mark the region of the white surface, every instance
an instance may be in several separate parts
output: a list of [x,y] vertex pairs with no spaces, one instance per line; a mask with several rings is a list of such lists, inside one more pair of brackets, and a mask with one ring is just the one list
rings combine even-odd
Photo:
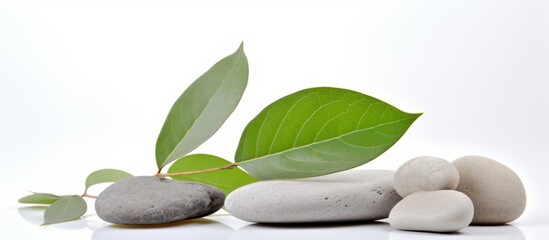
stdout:
[[325,239],[370,239],[383,240],[387,239],[394,240],[404,239],[409,240],[422,239],[461,239],[470,240],[477,239],[488,240],[492,239],[497,240],[544,239],[544,227],[533,225],[514,224],[510,225],[481,227],[477,226],[471,226],[462,230],[458,233],[446,234],[400,231],[391,228],[388,223],[382,222],[335,224],[294,225],[272,225],[252,224],[238,220],[227,214],[218,213],[204,219],[193,220],[152,227],[120,227],[109,225],[93,215],[88,215],[82,220],[45,227],[40,227],[42,209],[20,208],[18,209],[3,209],[2,214],[3,218],[13,219],[3,227],[12,227],[9,236],[15,239],[68,239],[117,240],[125,239],[140,240],[162,239],[166,240],[177,239],[216,239],[249,240],[263,239],[267,240],[290,239],[310,240]]
[[[149,175],[155,172],[154,149],[156,138],[171,104],[192,81],[218,60],[234,51],[243,39],[250,64],[250,81],[242,102],[223,128],[195,152],[205,152],[231,159],[245,124],[269,103],[285,95],[307,87],[330,86],[349,88],[380,98],[406,111],[425,113],[394,147],[364,168],[382,168],[395,170],[403,162],[420,155],[433,155],[452,160],[463,155],[478,154],[493,158],[515,170],[526,186],[528,201],[526,213],[509,227],[509,239],[543,238],[542,229],[547,227],[549,210],[546,204],[548,113],[549,46],[549,1],[332,1],[310,4],[314,1],[287,1],[298,4],[260,4],[244,1],[222,4],[210,1],[205,4],[182,4],[177,1],[7,1],[0,1],[0,158],[3,170],[0,179],[2,189],[0,226],[3,236],[15,238],[67,239],[94,236],[86,224],[94,229],[107,226],[91,214],[86,220],[41,228],[19,216],[16,200],[28,190],[66,194],[81,193],[86,174],[101,168],[120,168],[138,175]],[[305,238],[376,236],[380,238],[400,239],[412,236],[423,238],[440,236],[392,231],[383,225],[295,228],[238,227],[243,223],[224,215],[210,232],[198,227],[177,226],[177,234],[195,233],[204,236],[226,230],[222,223],[239,230],[229,235],[233,240],[253,237],[286,236]],[[499,234],[501,228],[472,228],[465,231],[471,238]],[[116,233],[133,239],[134,229],[115,229]],[[168,238],[176,236],[164,228],[154,234]]]

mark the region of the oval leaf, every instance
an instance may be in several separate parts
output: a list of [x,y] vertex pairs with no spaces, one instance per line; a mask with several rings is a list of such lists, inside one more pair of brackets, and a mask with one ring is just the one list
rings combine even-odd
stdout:
[[129,177],[130,177],[134,176],[124,171],[115,169],[102,169],[93,172],[89,174],[87,178],[85,183],[86,189],[96,184],[110,182],[115,182],[122,179]]
[[44,221],[43,225],[59,223],[69,221],[81,217],[87,211],[87,207],[86,203],[82,197],[77,195],[65,197],[57,201],[48,207],[44,213]]
[[19,199],[18,201],[19,203],[30,204],[51,204],[61,199],[63,197],[52,194],[46,193],[34,193],[32,194]]
[[199,146],[213,135],[222,125],[236,107],[240,100],[247,84],[248,76],[248,62],[243,50],[243,45],[240,45],[239,49],[233,54],[221,60],[214,65],[205,73],[192,83],[178,99],[172,107],[162,128],[156,144],[156,157],[157,165],[159,169],[173,161],[187,154]]
[[[227,169],[211,172],[196,174],[172,177],[174,179],[184,181],[194,181],[214,186],[220,189],[227,195],[231,192],[242,186],[255,182],[256,180],[241,169],[237,167],[231,169]],[[232,164],[232,162],[216,156],[205,154],[193,154],[181,158],[174,162],[174,164],[169,168],[168,173],[184,172],[208,169],[226,166]]]
[[267,107],[247,125],[241,138],[235,158],[238,165],[245,169],[249,174],[258,179],[299,178],[323,175],[356,167],[372,160],[391,147],[405,132],[408,128],[421,114],[409,114],[375,98],[351,90],[323,87],[303,90],[279,99]]

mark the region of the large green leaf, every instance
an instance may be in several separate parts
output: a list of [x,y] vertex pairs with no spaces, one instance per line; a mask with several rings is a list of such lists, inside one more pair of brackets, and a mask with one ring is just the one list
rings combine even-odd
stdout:
[[[214,186],[223,191],[226,195],[238,188],[245,185],[255,182],[256,180],[241,169],[235,166],[234,168],[204,173],[172,177],[173,179],[185,181],[194,181]],[[188,155],[179,159],[169,168],[168,173],[186,172],[223,167],[232,164],[232,162],[216,156],[205,154],[194,154],[192,155]]]
[[323,87],[303,90],[279,99],[267,107],[247,125],[241,138],[235,158],[238,165],[245,169],[249,174],[258,179],[297,178],[322,175],[353,168],[363,164],[377,157],[396,143],[409,127],[421,114],[409,114],[375,98],[354,91],[343,89]]
[[87,178],[85,183],[86,189],[93,185],[102,183],[111,182],[115,182],[122,179],[129,177],[130,177],[134,176],[124,171],[115,169],[102,169],[93,172],[89,174]]
[[43,225],[59,223],[69,221],[78,218],[84,214],[87,210],[87,205],[83,198],[77,195],[64,197],[55,202],[47,208],[44,214],[44,221]]
[[248,76],[248,62],[243,50],[243,45],[241,45],[236,52],[221,60],[214,65],[205,73],[192,83],[178,99],[173,105],[163,126],[156,144],[156,159],[158,168],[160,169],[171,162],[187,154],[196,148],[212,136],[222,125],[236,107],[240,100],[247,84]]
[[45,193],[33,193],[18,200],[19,203],[30,204],[51,204],[61,199],[64,196],[58,196],[53,194]]

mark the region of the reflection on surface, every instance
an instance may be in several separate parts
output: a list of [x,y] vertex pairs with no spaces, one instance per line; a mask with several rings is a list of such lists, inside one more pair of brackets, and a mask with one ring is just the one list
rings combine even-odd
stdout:
[[193,220],[186,220],[170,224],[167,224],[151,226],[142,225],[138,226],[130,226],[112,225],[106,226],[95,231],[92,236],[92,240],[122,240],[126,239],[139,240],[160,240],[203,239],[227,239],[234,231],[232,228],[219,222],[207,219],[195,219]]
[[[44,212],[48,206],[31,206],[29,207],[22,207],[18,208],[18,212],[20,216],[28,222],[34,225],[41,225],[44,221]],[[86,221],[82,220],[76,220],[72,221],[62,223],[49,225],[56,228],[65,229],[81,229],[87,227]]]
[[295,225],[276,225],[254,224],[246,226],[237,230],[229,239],[232,240],[247,240],[245,239],[256,240],[258,239],[265,240],[298,239],[338,239],[343,237],[345,239],[358,239],[362,240],[369,239],[388,239],[388,235],[390,231],[390,227],[387,223],[377,222],[370,222],[368,223],[325,224]]
[[404,231],[392,230],[389,235],[389,240],[397,240],[404,239],[409,240],[442,239],[440,238],[448,239],[481,240],[523,240],[525,239],[524,235],[520,229],[512,225],[503,225],[499,226],[470,226],[456,233],[444,234]]
[[20,216],[28,222],[34,225],[41,225],[44,221],[44,216],[43,216],[45,209],[46,211],[47,206],[33,206],[29,207],[22,207],[18,208],[18,212]]
[[89,229],[93,231],[100,229],[100,228],[105,226],[110,225],[110,224],[106,222],[101,219],[95,214],[91,214],[89,215],[85,215],[83,218],[88,228]]
[[[524,240],[525,236],[520,229],[512,225],[492,226],[470,226],[456,233],[445,234],[421,232],[403,231],[392,229],[387,223],[381,222],[358,223],[314,224],[273,225],[261,224],[253,224],[242,227],[235,232],[232,228],[222,223],[227,223],[234,227],[234,218],[220,218],[215,220],[203,219],[187,220],[169,224],[150,226],[130,226],[110,225],[92,214],[87,216],[82,220],[77,220],[65,223],[51,225],[47,228],[66,229],[97,229],[92,236],[92,240],[107,240],[112,239],[121,240],[128,239],[137,240],[141,239],[146,240],[159,239],[163,240],[200,239],[224,239],[239,240],[254,239],[268,240],[315,239],[355,239],[365,240],[369,239],[392,240],[423,240],[436,239],[453,240]],[[32,207],[21,207],[17,209],[19,214],[24,220],[33,225],[37,226],[42,225],[45,206],[34,206]]]

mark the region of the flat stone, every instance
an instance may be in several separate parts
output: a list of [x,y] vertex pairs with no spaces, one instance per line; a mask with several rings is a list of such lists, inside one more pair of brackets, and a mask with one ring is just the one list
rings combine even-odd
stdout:
[[502,164],[492,159],[480,156],[466,156],[453,161],[454,166],[458,169],[460,176],[460,181],[457,190],[462,192],[471,198],[475,209],[474,217],[472,223],[486,225],[504,224],[516,220],[524,212],[526,205],[526,193],[523,185],[517,174],[509,168]]
[[222,207],[225,198],[223,193],[219,189],[203,184],[192,182],[175,181],[170,179],[154,177],[155,176],[142,176],[129,178],[118,181],[107,188],[96,198],[95,207],[97,213],[100,218],[108,222],[116,224],[156,224],[167,223],[185,219],[197,218],[214,213]]
[[466,227],[470,224],[474,213],[473,204],[469,198],[464,194],[460,192],[451,190],[433,191],[417,192],[407,196],[394,207],[390,213],[388,221],[392,227],[401,230],[439,232],[452,232],[457,231]]
[[459,182],[459,174],[456,168],[449,162],[441,158],[429,156],[421,156],[408,161],[398,168],[394,177],[395,190],[403,197],[415,192],[424,191],[447,190],[455,190]]
[[401,198],[394,189],[392,179],[395,172],[387,170],[352,170],[319,177],[291,180],[275,180],[258,182],[239,188],[228,195],[225,204],[226,210],[234,216],[245,221],[267,223],[293,223],[316,222],[366,221],[386,218],[392,208]]

